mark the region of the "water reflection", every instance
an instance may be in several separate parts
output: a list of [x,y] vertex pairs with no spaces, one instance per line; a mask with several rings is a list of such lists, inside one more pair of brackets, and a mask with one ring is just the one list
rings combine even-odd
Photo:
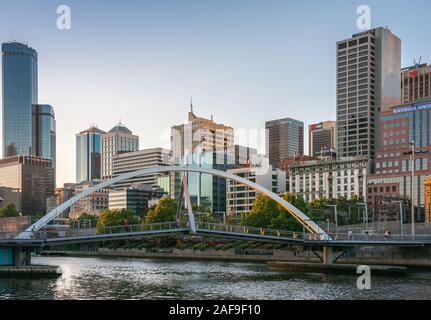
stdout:
[[431,299],[431,273],[416,273],[403,278],[372,277],[372,290],[362,291],[356,289],[356,276],[309,274],[269,271],[264,264],[252,263],[157,260],[86,258],[46,257],[44,258],[34,258],[33,263],[59,265],[63,273],[60,278],[36,280],[26,279],[0,279],[0,299]]

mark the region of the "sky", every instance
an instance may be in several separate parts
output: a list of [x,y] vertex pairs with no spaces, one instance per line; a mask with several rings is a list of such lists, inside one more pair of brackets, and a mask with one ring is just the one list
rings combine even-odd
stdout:
[[[263,130],[266,120],[290,117],[303,121],[306,127],[311,123],[335,119],[335,84],[336,42],[345,39],[358,32],[356,22],[358,5],[368,5],[371,9],[371,27],[388,26],[402,41],[402,66],[409,66],[422,55],[422,62],[431,62],[431,48],[429,18],[431,7],[429,0],[301,0],[132,0],[116,1],[16,0],[12,1],[0,0],[0,42],[16,40],[27,43],[39,52],[39,103],[51,104],[55,110],[57,125],[57,186],[75,181],[75,134],[94,124],[107,131],[120,121],[140,137],[140,148],[159,147],[169,148],[169,127],[186,122],[192,95],[195,114],[209,118],[212,114],[216,122],[247,130]],[[68,5],[71,10],[71,30],[57,29],[58,5]],[[264,146],[250,144],[264,152]]]

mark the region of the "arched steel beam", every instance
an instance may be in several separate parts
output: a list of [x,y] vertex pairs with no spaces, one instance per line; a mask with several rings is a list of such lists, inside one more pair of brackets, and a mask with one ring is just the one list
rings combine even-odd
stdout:
[[19,239],[26,239],[30,238],[31,233],[39,230],[50,222],[75,203],[84,198],[92,193],[122,181],[135,177],[160,173],[177,172],[192,172],[206,174],[232,180],[239,183],[247,186],[267,196],[275,201],[284,208],[311,233],[322,234],[325,238],[330,239],[326,232],[299,210],[291,204],[279,196],[264,187],[246,179],[223,171],[190,166],[157,166],[126,173],[115,177],[109,180],[103,181],[95,186],[85,190],[77,195],[66,201],[43,217],[16,237]]

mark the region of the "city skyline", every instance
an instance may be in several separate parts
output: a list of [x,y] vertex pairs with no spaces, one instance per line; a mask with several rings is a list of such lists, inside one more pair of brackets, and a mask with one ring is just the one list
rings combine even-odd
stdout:
[[[141,149],[152,147],[169,147],[169,130],[171,126],[186,119],[189,96],[193,95],[196,114],[208,118],[213,114],[215,121],[237,128],[263,130],[266,120],[290,117],[303,121],[305,125],[335,119],[335,62],[336,42],[358,32],[356,25],[358,1],[336,1],[330,6],[315,2],[313,13],[304,5],[288,2],[272,1],[270,6],[263,7],[260,1],[228,3],[215,9],[211,3],[190,2],[181,5],[169,3],[177,8],[173,17],[165,10],[167,5],[153,2],[130,2],[129,10],[113,3],[104,5],[72,3],[72,30],[60,31],[55,27],[57,2],[47,1],[36,6],[30,2],[20,1],[35,10],[28,10],[41,16],[36,22],[16,6],[0,3],[0,18],[12,27],[0,31],[1,42],[16,40],[28,42],[39,53],[39,101],[51,103],[55,107],[57,122],[58,167],[57,186],[75,180],[75,134],[87,128],[93,122],[106,131],[120,119],[141,138]],[[369,2],[372,12],[372,27],[387,26],[402,39],[402,68],[411,65],[414,58],[429,62],[430,45],[419,41],[425,33],[426,9],[416,14],[417,25],[407,28],[397,14],[388,15],[389,5],[392,12],[407,12],[409,4],[393,1]],[[309,81],[309,69],[316,70],[312,95],[305,94]],[[425,0],[416,2],[424,8],[431,6]],[[242,115],[249,110],[253,110],[245,120]],[[340,19],[330,19],[341,13]],[[306,136],[304,150],[308,149]],[[230,30],[230,36],[226,37],[226,30]],[[26,23],[32,20],[32,28]],[[310,118],[310,107],[314,114]],[[228,48],[225,53],[220,47]]]

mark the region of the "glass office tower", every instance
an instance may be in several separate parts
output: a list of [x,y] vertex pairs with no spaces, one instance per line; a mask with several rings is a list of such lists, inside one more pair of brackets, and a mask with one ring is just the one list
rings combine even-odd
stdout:
[[76,182],[79,183],[85,181],[89,181],[97,179],[101,179],[101,137],[105,132],[101,130],[96,127],[92,127],[84,131],[83,131],[76,135]]
[[[222,178],[202,173],[189,172],[187,175],[188,188],[190,199],[193,205],[201,206],[201,208],[208,209],[215,214],[217,218],[222,218],[226,211],[226,180]],[[183,157],[180,162],[180,165],[186,166],[199,167],[207,169],[213,169],[222,171],[226,171],[233,168],[233,159],[230,159],[231,155],[226,152],[221,151],[219,152],[212,152],[196,153],[190,156]],[[175,185],[175,194],[176,196],[180,194],[182,173],[178,173],[174,176],[176,180]]]
[[56,155],[56,127],[55,114],[52,106],[39,104],[34,104],[32,107],[32,112],[33,118],[32,122],[33,138],[32,145],[33,143],[33,154],[40,157],[52,160],[52,164],[55,173]]
[[37,52],[33,49],[24,44],[13,42],[2,44],[2,65],[3,75],[2,79],[3,89],[3,157],[18,155],[30,155],[33,153],[32,148],[32,104],[36,104],[38,100],[38,79]]

